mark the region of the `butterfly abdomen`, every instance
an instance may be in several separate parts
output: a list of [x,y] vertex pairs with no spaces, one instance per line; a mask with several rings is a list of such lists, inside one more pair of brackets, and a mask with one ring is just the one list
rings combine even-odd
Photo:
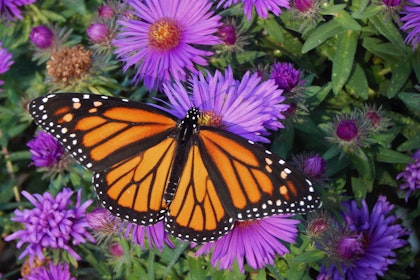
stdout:
[[164,197],[165,202],[169,204],[172,201],[177,189],[181,175],[184,169],[187,159],[189,150],[192,144],[191,139],[198,130],[198,120],[200,112],[197,108],[191,108],[187,113],[185,118],[180,121],[177,126],[178,128],[178,132],[175,137],[176,137],[178,148],[175,155],[171,172],[169,181],[165,192]]

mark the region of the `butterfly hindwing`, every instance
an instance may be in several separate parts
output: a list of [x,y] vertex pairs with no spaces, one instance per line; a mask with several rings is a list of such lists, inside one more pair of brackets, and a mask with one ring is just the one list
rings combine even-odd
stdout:
[[100,200],[105,208],[117,216],[134,223],[142,225],[151,225],[164,218],[165,216],[167,205],[163,198],[167,185],[174,158],[173,155],[175,152],[177,145],[175,138],[166,138],[165,140],[141,153],[94,174],[93,179],[93,184]]
[[203,161],[202,154],[197,145],[192,145],[189,150],[187,160],[183,171],[180,177],[175,195],[172,202],[169,206],[168,215],[165,220],[166,228],[168,232],[177,237],[184,240],[188,240],[199,243],[215,240],[229,231],[233,226],[234,221],[226,212],[222,202],[221,194],[214,182],[210,177]]
[[226,211],[232,218],[239,221],[244,220],[257,219],[276,214],[292,214],[303,213],[319,208],[321,202],[309,180],[302,174],[283,160],[261,147],[243,138],[229,132],[209,127],[202,127],[199,134],[200,149],[203,154],[204,162]]
[[175,132],[176,128],[176,118],[169,114],[159,109],[140,103],[123,99],[92,94],[70,93],[50,94],[36,99],[29,104],[29,110],[36,123],[59,140],[74,158],[87,168],[96,171],[100,171],[143,151],[157,144]]

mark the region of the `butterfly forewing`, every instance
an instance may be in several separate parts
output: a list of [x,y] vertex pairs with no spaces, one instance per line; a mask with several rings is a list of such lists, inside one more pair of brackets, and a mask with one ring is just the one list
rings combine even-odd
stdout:
[[242,220],[257,219],[276,214],[294,214],[308,212],[319,207],[321,202],[312,185],[301,173],[281,159],[267,151],[263,148],[229,132],[216,129],[209,127],[201,128],[200,135],[200,144],[206,166],[211,178],[216,186],[227,213],[236,220]]
[[88,168],[95,171],[100,171],[141,152],[159,143],[164,139],[173,134],[176,128],[176,118],[161,110],[144,104],[117,98],[92,94],[70,93],[61,93],[54,95],[49,95],[35,99],[29,105],[29,110],[36,123],[58,139],[75,159]]

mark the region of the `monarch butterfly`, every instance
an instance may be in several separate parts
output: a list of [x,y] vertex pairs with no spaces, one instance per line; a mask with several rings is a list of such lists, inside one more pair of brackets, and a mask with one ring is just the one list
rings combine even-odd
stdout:
[[60,93],[37,98],[29,103],[29,110],[36,123],[58,139],[75,159],[86,168],[93,171],[92,183],[103,206],[117,216],[140,225],[151,225],[164,220],[166,231],[180,239],[200,243],[216,240],[233,228],[234,222],[261,218],[275,214],[290,213],[304,213],[320,206],[321,202],[310,181],[283,160],[250,141],[223,129],[199,125],[200,111],[196,108],[191,108],[183,119],[179,119],[163,110],[141,103],[113,97],[78,93]]

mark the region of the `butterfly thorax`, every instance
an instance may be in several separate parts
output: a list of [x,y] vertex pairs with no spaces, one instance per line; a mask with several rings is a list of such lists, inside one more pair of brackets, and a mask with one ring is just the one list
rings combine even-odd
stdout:
[[190,146],[192,144],[191,139],[193,135],[197,133],[198,129],[198,122],[200,114],[199,108],[191,107],[188,111],[184,119],[183,119],[178,123],[178,127],[179,131],[177,135],[179,148],[178,148],[174,159],[169,181],[164,195],[165,202],[168,204],[172,201],[177,189],[180,177],[186,163]]
[[179,129],[179,133],[178,140],[180,145],[184,145],[188,143],[192,135],[197,132],[198,126],[198,122],[200,114],[199,110],[193,107],[188,110],[188,111],[184,119],[181,120],[178,125]]

